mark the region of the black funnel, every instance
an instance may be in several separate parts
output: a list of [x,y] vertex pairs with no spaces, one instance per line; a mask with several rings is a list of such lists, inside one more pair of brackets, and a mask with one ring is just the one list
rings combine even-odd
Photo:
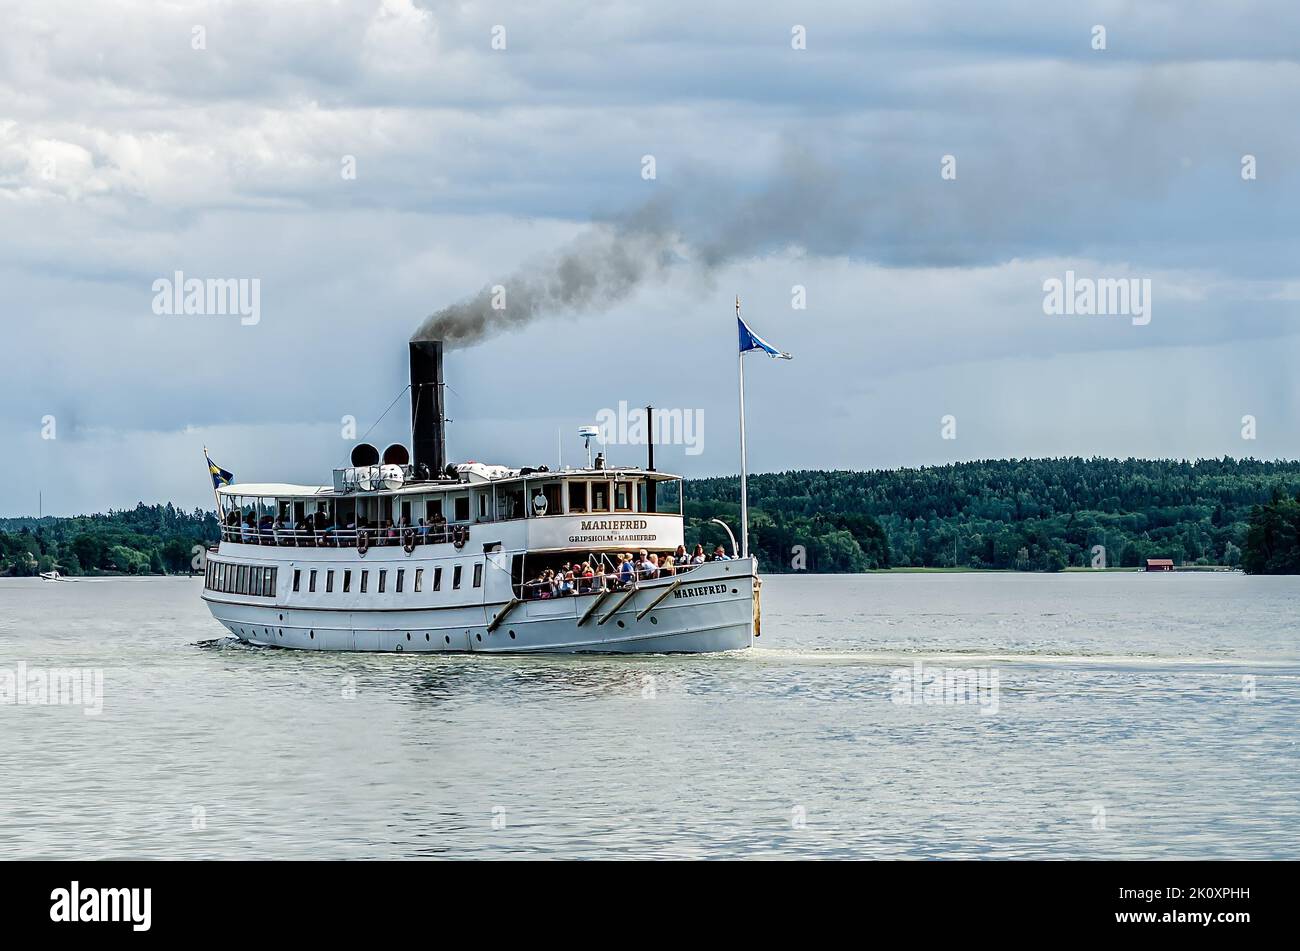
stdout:
[[420,478],[440,479],[446,467],[446,457],[443,400],[443,346],[441,341],[413,341],[409,343],[412,420],[412,462]]

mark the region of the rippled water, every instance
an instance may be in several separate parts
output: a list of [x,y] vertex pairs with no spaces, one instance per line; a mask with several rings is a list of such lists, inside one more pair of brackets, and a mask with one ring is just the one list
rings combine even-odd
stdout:
[[[199,600],[199,582],[181,579],[86,580],[65,584],[0,579],[0,669],[84,666],[104,671],[103,713],[92,717],[70,706],[0,705],[0,857],[765,857],[1299,857],[1300,578],[1249,578],[1234,574],[1112,574],[1044,576],[955,574],[769,578],[764,588],[764,632],[758,649],[729,655],[625,658],[331,655],[196,644],[221,635]],[[890,674],[908,678],[917,663],[997,675],[997,706],[898,704]]]

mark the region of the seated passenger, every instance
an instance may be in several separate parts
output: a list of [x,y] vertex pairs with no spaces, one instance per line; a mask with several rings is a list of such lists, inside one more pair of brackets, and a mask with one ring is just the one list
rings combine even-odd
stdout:
[[726,561],[733,560],[726,554],[725,550],[720,543],[715,549],[713,556],[713,561]]
[[675,573],[675,558],[671,555],[665,555],[660,566],[660,572],[661,576],[672,577]]
[[697,544],[691,559],[691,564],[696,565],[705,564],[706,558],[702,544]]
[[689,556],[684,545],[679,545],[673,555],[673,563],[677,566],[684,566],[688,564],[689,560]]

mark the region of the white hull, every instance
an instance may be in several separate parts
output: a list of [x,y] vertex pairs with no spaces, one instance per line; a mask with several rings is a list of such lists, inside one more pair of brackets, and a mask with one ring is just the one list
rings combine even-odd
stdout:
[[630,596],[626,591],[520,602],[492,629],[494,619],[509,605],[508,601],[440,607],[376,610],[247,603],[205,593],[211,612],[237,639],[251,644],[305,650],[438,653],[459,652],[506,653],[695,653],[737,650],[752,646],[754,631],[755,572],[752,559],[704,564],[678,577],[642,582]]

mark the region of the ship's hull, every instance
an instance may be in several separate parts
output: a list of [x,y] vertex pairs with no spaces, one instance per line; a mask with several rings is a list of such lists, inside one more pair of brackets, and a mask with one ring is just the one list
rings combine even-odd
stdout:
[[703,565],[682,576],[640,583],[635,591],[620,591],[521,602],[391,610],[356,610],[309,608],[242,603],[207,597],[211,613],[235,637],[250,644],[304,650],[436,653],[461,652],[504,653],[703,653],[744,649],[753,645],[757,593],[752,561],[740,560]]

